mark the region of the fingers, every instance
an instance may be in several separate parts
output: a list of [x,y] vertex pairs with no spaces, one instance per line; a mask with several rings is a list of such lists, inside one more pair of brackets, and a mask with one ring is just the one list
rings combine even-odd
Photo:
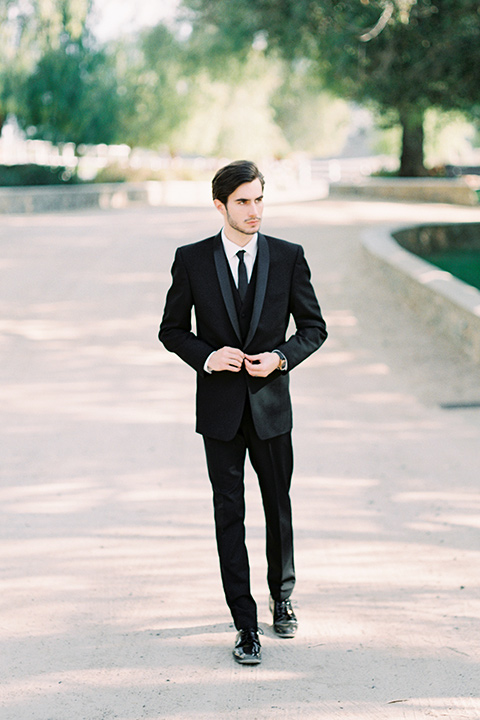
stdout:
[[245,355],[240,349],[225,346],[212,354],[209,360],[209,370],[216,372],[226,371],[233,372],[239,372],[244,364],[246,369],[250,376],[255,377],[266,377],[279,367],[279,356],[275,353],[266,352],[255,355]]
[[275,353],[267,353],[269,352],[256,355],[245,355],[244,361],[247,372],[253,377],[266,377],[279,367],[279,356]]
[[242,368],[244,357],[244,353],[239,349],[226,346],[214,352],[209,361],[209,368],[214,372],[224,371],[239,372]]

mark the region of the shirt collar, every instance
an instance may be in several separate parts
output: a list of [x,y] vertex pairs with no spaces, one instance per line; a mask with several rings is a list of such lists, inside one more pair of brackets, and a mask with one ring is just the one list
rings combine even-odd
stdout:
[[228,259],[231,259],[236,256],[237,252],[240,250],[245,250],[246,254],[251,256],[253,258],[257,257],[256,256],[258,240],[258,233],[255,233],[251,238],[247,245],[241,247],[227,238],[224,229],[222,229],[221,234],[223,245]]

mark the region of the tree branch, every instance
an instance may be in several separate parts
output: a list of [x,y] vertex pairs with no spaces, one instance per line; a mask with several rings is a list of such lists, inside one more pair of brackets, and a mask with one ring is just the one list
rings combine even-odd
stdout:
[[367,32],[361,35],[359,39],[363,42],[368,42],[373,39],[377,37],[384,29],[392,16],[394,10],[394,6],[392,2],[387,2],[386,6],[376,25]]

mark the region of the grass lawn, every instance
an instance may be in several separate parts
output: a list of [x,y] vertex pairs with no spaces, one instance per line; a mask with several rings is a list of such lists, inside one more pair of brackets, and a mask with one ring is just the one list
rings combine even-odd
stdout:
[[428,255],[425,259],[429,262],[434,264],[443,270],[447,271],[458,278],[480,290],[480,250],[453,250],[445,252]]

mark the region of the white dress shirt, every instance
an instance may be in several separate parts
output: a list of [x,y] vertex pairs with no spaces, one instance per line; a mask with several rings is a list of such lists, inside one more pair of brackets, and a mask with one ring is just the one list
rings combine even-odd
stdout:
[[[221,237],[224,249],[236,286],[238,287],[238,273],[239,259],[237,255],[239,250],[245,250],[244,260],[246,268],[248,281],[250,281],[257,253],[258,241],[258,233],[255,233],[245,247],[240,246],[228,239],[223,228],[221,232]],[[212,372],[208,365],[209,360],[214,353],[212,352],[208,357],[203,368],[209,375]],[[278,353],[281,358],[286,360],[285,356],[278,351],[273,351]]]
[[255,233],[247,244],[243,247],[238,245],[227,238],[224,229],[222,229],[221,236],[225,253],[236,285],[238,288],[238,271],[239,259],[237,255],[239,250],[244,250],[245,252],[244,258],[247,274],[248,281],[250,281],[257,253],[258,239],[258,233]]
[[[238,273],[239,259],[237,255],[239,250],[245,250],[244,258],[247,274],[248,281],[250,281],[257,253],[258,239],[258,233],[255,233],[247,244],[242,247],[228,239],[223,228],[221,232],[221,237],[226,257],[230,267],[235,284],[238,289]],[[207,373],[211,373],[208,363],[212,354],[211,352],[205,363],[204,369]]]

